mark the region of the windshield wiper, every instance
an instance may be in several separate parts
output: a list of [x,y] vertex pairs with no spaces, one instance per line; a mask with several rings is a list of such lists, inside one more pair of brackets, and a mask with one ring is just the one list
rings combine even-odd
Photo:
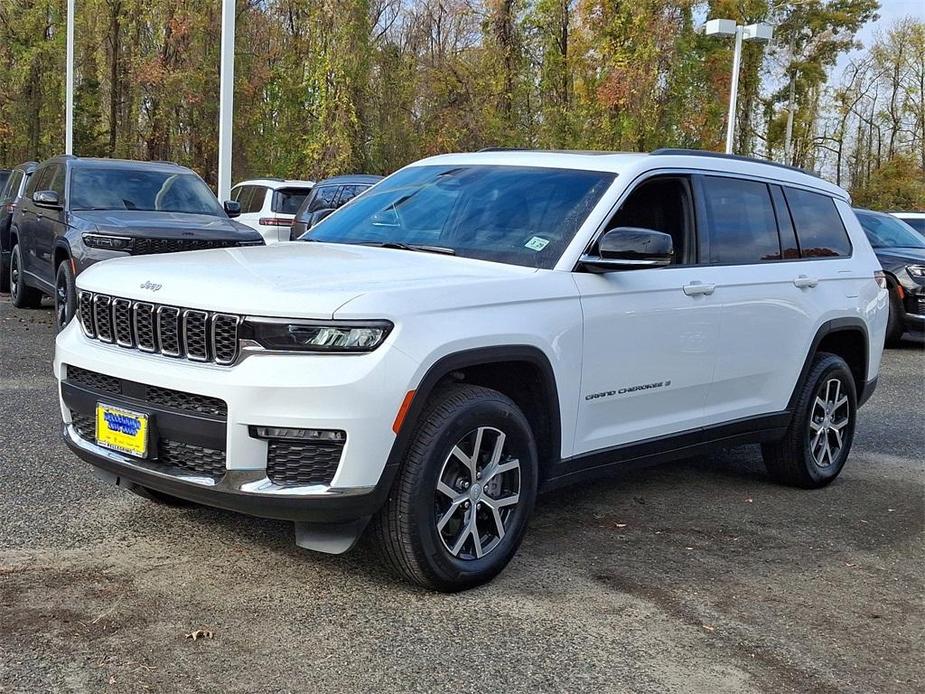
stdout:
[[357,245],[371,246],[391,249],[406,250],[421,252],[437,253],[447,255],[456,255],[455,250],[451,248],[428,245],[408,244],[392,241],[384,242],[369,241],[365,242],[358,242]]

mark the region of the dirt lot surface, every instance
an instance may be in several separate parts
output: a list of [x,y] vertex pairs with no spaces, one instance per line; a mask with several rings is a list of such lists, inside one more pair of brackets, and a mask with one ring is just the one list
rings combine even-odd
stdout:
[[[777,487],[767,480],[755,446],[640,471],[542,498],[519,555],[503,575],[487,587],[452,596],[427,593],[401,584],[382,568],[372,548],[362,547],[340,558],[314,554],[294,547],[291,525],[202,508],[168,509],[103,484],[59,440],[59,416],[50,364],[53,348],[50,310],[15,311],[4,298],[0,303],[0,691],[444,692],[538,691],[739,692],[908,692],[925,690],[925,533],[925,414],[925,362],[920,343],[887,352],[879,390],[861,414],[853,454],[842,477],[828,489],[810,492]],[[212,638],[187,638],[197,629],[211,632]]]

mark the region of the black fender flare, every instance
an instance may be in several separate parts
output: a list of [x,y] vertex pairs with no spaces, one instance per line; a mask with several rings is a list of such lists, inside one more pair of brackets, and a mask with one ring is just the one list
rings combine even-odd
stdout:
[[862,379],[857,395],[859,404],[863,402],[870,357],[869,350],[869,335],[866,323],[858,317],[843,317],[827,321],[820,326],[813,339],[802,368],[787,405],[787,410],[792,413],[799,393],[803,386],[821,342],[826,336],[835,332],[851,331],[860,333],[863,338],[864,352],[863,356]]
[[381,482],[389,486],[411,442],[418,421],[430,396],[439,382],[454,372],[469,367],[505,362],[526,362],[537,367],[541,375],[545,406],[549,408],[550,444],[553,459],[558,460],[561,454],[561,412],[555,374],[550,361],[542,350],[532,345],[505,345],[482,347],[455,352],[440,358],[429,368],[414,389],[415,393],[389,454]]

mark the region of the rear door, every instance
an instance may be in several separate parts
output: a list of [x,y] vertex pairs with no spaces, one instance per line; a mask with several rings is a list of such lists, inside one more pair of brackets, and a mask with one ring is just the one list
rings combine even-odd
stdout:
[[[838,252],[798,245],[787,200],[780,186],[759,180],[711,175],[697,179],[707,213],[707,256],[711,264],[723,271],[717,294],[723,304],[718,365],[706,412],[708,425],[782,412],[786,407],[823,313],[844,304],[846,297],[831,294],[831,280],[838,274]],[[797,194],[822,198],[836,212],[831,198],[800,190]]]
[[20,208],[15,218],[16,228],[22,261],[23,271],[31,277],[34,277],[38,263],[36,253],[35,233],[37,233],[38,213],[40,209],[35,204],[32,198],[34,192],[47,189],[40,186],[50,181],[51,165],[36,169],[30,178],[20,203]]

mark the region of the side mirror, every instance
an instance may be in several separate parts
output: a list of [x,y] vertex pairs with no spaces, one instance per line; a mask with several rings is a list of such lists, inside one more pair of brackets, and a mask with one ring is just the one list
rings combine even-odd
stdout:
[[223,207],[225,212],[229,218],[234,218],[240,216],[241,212],[241,207],[239,202],[230,200],[226,200],[223,204]]
[[606,232],[598,242],[598,255],[585,254],[580,258],[581,266],[592,272],[599,273],[666,266],[670,264],[674,256],[672,237],[668,234],[650,229],[631,227],[618,227]]
[[42,207],[57,209],[61,209],[63,206],[61,203],[59,194],[57,192],[49,190],[38,191],[33,194],[32,198],[35,204]]

